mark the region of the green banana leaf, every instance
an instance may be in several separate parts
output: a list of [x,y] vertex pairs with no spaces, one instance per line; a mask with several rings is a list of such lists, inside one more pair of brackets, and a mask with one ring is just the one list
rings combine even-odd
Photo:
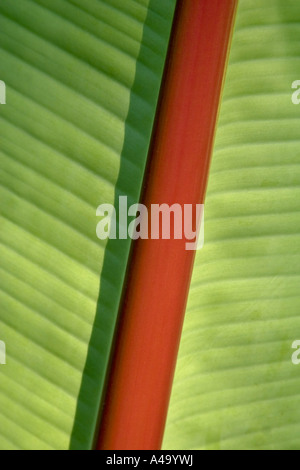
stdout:
[[[0,107],[0,339],[6,343],[7,364],[0,367],[0,449],[88,449],[92,447],[102,390],[129,251],[129,241],[110,241],[106,244],[96,239],[96,208],[103,203],[111,203],[123,193],[136,203],[139,196],[175,5],[172,0],[0,0],[0,77],[7,85],[7,104]],[[205,215],[205,246],[197,255],[164,443],[165,449],[300,448],[300,370],[291,361],[293,341],[300,338],[299,306],[300,188],[300,107],[292,104],[292,83],[300,78],[300,4],[294,0],[240,0],[236,28],[225,88],[211,172]]]
[[111,203],[124,193],[132,203],[138,201],[163,71],[175,4],[173,0],[0,0],[0,79],[6,83],[6,105],[0,108],[0,340],[6,342],[7,364],[0,367],[0,449],[91,449],[93,442],[102,390],[130,245],[128,240],[105,243],[96,238],[96,208],[103,203]]
[[166,431],[164,447],[168,449],[300,449],[300,366],[292,365],[292,343],[300,338],[300,108],[292,103],[292,83],[300,78],[300,3],[293,0],[240,0],[214,152],[205,211],[205,244],[203,250],[198,252],[189,297],[186,319]]

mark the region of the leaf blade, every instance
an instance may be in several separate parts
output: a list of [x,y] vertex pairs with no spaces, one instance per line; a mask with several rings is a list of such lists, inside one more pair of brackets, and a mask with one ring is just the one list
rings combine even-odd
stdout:
[[299,447],[298,431],[299,413],[299,382],[297,368],[291,364],[291,346],[299,330],[299,265],[297,261],[300,229],[298,188],[299,184],[299,109],[291,103],[291,84],[297,77],[299,69],[294,54],[300,31],[295,24],[300,18],[300,9],[292,2],[263,2],[241,0],[223,100],[206,204],[206,245],[197,257],[191,287],[186,320],[164,444],[167,449],[274,449]]

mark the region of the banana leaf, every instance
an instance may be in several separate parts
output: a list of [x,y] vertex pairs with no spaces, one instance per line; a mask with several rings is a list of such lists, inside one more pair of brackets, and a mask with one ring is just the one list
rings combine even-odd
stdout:
[[138,202],[166,55],[175,4],[173,0],[22,0],[0,0],[0,77],[6,86],[6,104],[0,107],[0,307],[0,339],[6,344],[6,365],[0,367],[0,449],[90,449],[93,444],[102,392],[130,246],[129,240],[103,242],[96,238],[96,208],[103,203],[112,203],[121,195],[126,195],[131,203]]
[[300,369],[292,363],[293,342],[300,337],[300,127],[300,106],[294,105],[292,84],[299,79],[300,65],[300,3],[292,0],[240,0],[210,175],[205,213],[205,246],[197,255],[190,291],[185,324],[164,443],[165,449],[203,449],[207,450],[248,449],[300,449]]
[[[121,195],[127,195],[132,203],[138,201],[175,6],[172,0],[0,0],[0,79],[6,83],[6,105],[0,105],[0,341],[6,344],[6,365],[0,365],[0,449],[90,449],[93,444],[102,392],[130,246],[129,240],[102,242],[96,239],[96,208],[103,203],[113,203]],[[292,102],[292,84],[300,78],[300,5],[293,0],[240,0],[212,165],[205,214],[205,246],[197,255],[164,443],[165,449],[300,449],[299,402],[300,377],[298,368],[292,363],[293,343],[300,338],[299,297],[300,198],[299,141],[300,107]]]

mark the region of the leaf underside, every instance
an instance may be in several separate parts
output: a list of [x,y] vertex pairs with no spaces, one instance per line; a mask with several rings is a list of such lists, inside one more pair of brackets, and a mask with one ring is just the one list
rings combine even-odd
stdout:
[[292,83],[300,78],[300,3],[293,0],[240,0],[236,26],[220,115],[206,203],[205,247],[197,256],[189,297],[187,313],[164,443],[165,449],[300,449],[300,369],[291,363],[293,341],[300,338],[300,132],[300,107],[292,104]]
[[[103,244],[95,238],[96,208],[100,203],[113,203],[119,194],[127,194],[133,203],[138,200],[172,20],[174,0],[145,0],[0,0],[0,79],[7,83],[7,106],[0,106],[0,337],[7,345],[7,365],[0,368],[0,449],[44,449],[91,448],[96,424],[99,404],[129,250],[129,241]],[[300,337],[299,306],[300,188],[300,108],[291,103],[291,83],[299,79],[300,5],[293,0],[240,0],[236,27],[221,111],[206,204],[205,248],[197,254],[164,445],[167,449],[300,449],[299,370],[291,361],[291,343]]]
[[96,239],[96,208],[103,203],[112,203],[121,194],[126,194],[133,203],[138,200],[156,107],[175,4],[173,0],[29,0],[0,0],[0,79],[7,83],[7,104],[0,109],[0,336],[7,346],[7,365],[0,368],[0,449],[88,449],[92,446],[102,389],[129,250],[129,241],[103,243]]

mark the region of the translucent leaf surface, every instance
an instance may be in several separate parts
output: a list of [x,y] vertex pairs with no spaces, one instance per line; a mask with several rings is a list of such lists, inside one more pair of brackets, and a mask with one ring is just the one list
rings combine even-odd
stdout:
[[8,364],[0,367],[0,448],[42,449],[91,448],[96,425],[100,399],[129,250],[129,241],[102,243],[96,238],[96,208],[103,203],[112,203],[121,194],[126,194],[133,203],[138,201],[175,5],[172,0],[33,0],[0,0],[0,77],[7,85],[7,104],[0,109],[0,339],[6,342]]
[[168,449],[300,449],[300,369],[291,362],[293,341],[300,338],[300,298],[299,293],[300,269],[300,107],[292,104],[292,83],[300,77],[300,3],[292,0],[240,0],[236,27],[221,111],[206,203],[205,247],[197,255],[189,298],[187,313],[164,445]]

